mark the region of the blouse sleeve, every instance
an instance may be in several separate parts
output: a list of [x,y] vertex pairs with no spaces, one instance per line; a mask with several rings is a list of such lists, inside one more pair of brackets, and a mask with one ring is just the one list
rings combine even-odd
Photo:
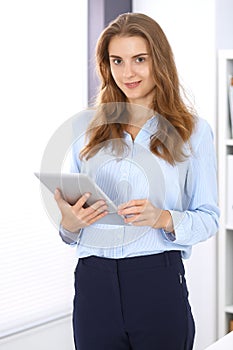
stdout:
[[216,234],[219,226],[219,218],[220,212],[217,204],[218,200],[217,179],[216,154],[213,139],[213,133],[208,123],[204,122],[201,126],[201,130],[197,131],[200,135],[198,145],[194,145],[193,153],[190,160],[190,167],[185,186],[185,192],[189,194],[189,204],[187,210],[181,211],[173,210],[169,210],[173,220],[174,230],[174,234],[164,232],[166,239],[180,245],[193,245],[199,242],[204,241]]
[[78,231],[80,232],[73,233],[63,228],[64,227],[60,224],[59,230],[59,234],[63,241],[64,242],[67,244],[72,246],[78,244],[80,239],[81,234],[81,230]]

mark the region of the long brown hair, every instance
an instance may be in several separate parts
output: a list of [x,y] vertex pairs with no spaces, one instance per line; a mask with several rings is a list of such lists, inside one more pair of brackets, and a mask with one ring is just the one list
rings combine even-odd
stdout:
[[164,33],[158,23],[148,16],[140,13],[126,13],[119,16],[106,27],[100,36],[96,48],[96,62],[101,84],[96,100],[96,104],[97,110],[87,132],[88,138],[88,142],[81,152],[81,157],[89,158],[96,154],[103,145],[111,139],[118,140],[113,146],[122,152],[124,143],[123,139],[124,125],[122,121],[122,115],[127,112],[127,98],[116,84],[111,74],[108,49],[110,41],[114,36],[139,36],[146,40],[152,59],[152,69],[154,73],[154,79],[155,83],[153,103],[150,107],[157,116],[157,131],[151,136],[150,149],[154,154],[162,158],[172,164],[182,161],[187,156],[184,151],[184,145],[189,139],[194,129],[195,123],[195,118],[191,109],[185,104],[181,95],[182,89],[180,84],[176,67],[172,51],[169,43]]

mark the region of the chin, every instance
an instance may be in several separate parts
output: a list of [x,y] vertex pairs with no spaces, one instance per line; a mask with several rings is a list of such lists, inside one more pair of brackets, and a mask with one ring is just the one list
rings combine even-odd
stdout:
[[144,97],[141,96],[129,94],[125,94],[128,100],[129,100],[133,102],[135,100],[136,101],[141,99]]

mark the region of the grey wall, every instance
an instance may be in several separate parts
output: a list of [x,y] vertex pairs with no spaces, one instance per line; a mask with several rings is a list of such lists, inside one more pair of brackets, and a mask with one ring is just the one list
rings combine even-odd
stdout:
[[132,0],[89,0],[88,3],[88,102],[91,106],[96,94],[97,88],[99,81],[95,71],[95,49],[96,43],[101,32],[108,23],[122,13],[128,12],[132,12]]

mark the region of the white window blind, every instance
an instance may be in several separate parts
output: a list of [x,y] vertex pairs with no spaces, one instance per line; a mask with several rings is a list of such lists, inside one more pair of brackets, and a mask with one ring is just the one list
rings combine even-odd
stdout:
[[59,236],[57,228],[47,214],[41,197],[39,180],[33,174],[40,169],[40,164],[44,149],[51,136],[59,126],[87,105],[87,1],[66,0],[66,2],[59,0],[23,1],[9,0],[0,4],[0,25],[1,39],[0,92],[1,135],[0,140],[1,157],[0,246],[0,338],[69,314],[72,310],[74,288],[73,287],[74,279],[73,275],[77,260],[74,249],[64,244]]

